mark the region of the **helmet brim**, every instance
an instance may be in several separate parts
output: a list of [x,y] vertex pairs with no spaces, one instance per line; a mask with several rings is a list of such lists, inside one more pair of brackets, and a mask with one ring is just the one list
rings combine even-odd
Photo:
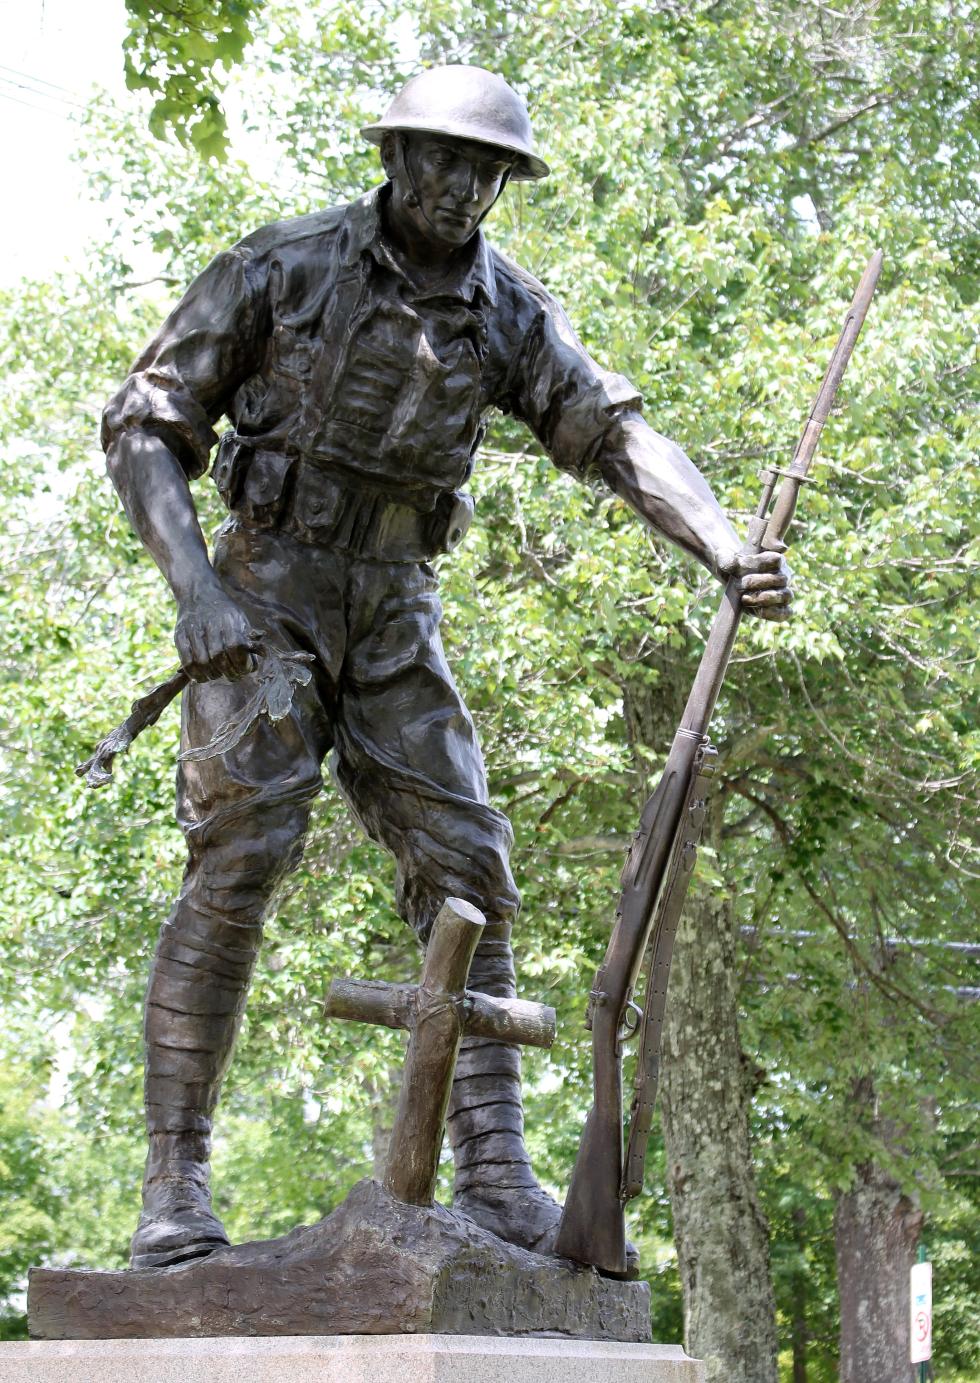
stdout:
[[509,143],[505,139],[488,141],[483,130],[474,129],[471,133],[464,125],[451,132],[435,124],[420,120],[403,119],[389,123],[383,120],[360,129],[362,137],[380,147],[385,134],[393,132],[413,132],[429,134],[451,140],[466,140],[484,145],[489,148],[502,149],[514,156],[514,164],[510,176],[511,181],[526,181],[542,179],[550,174],[550,167],[538,156],[525,148]]

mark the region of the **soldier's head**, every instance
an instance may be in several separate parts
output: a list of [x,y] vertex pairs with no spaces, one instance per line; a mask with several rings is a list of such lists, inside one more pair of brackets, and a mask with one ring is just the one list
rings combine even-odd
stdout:
[[392,206],[398,216],[406,219],[421,237],[449,250],[462,245],[472,236],[508,181],[541,178],[550,170],[532,148],[530,121],[524,101],[502,78],[480,68],[456,65],[429,69],[410,81],[395,98],[382,120],[362,131],[365,137],[380,146],[385,169],[392,184]]

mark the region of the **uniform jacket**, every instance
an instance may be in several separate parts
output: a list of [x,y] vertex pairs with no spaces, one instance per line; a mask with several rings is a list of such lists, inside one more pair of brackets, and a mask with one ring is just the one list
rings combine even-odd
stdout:
[[581,478],[590,474],[613,419],[641,402],[626,378],[603,370],[580,344],[563,311],[538,281],[488,244],[479,231],[444,281],[419,292],[381,233],[381,200],[391,192],[387,183],[351,204],[265,227],[216,257],[190,286],[104,412],[102,438],[106,451],[126,429],[141,429],[163,437],[192,479],[206,471],[221,415],[232,420],[215,462],[215,482],[233,513],[272,516],[296,457],[354,490],[369,487],[423,513],[468,480],[489,412],[496,407],[526,422],[559,467]]

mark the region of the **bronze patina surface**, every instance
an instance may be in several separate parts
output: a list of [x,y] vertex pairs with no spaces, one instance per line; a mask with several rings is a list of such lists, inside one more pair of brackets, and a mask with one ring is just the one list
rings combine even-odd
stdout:
[[[494,74],[456,67],[431,69],[411,83],[367,136],[379,144],[387,180],[355,202],[259,229],[216,258],[189,287],[105,411],[103,434],[109,471],[133,524],[169,583],[179,607],[175,639],[185,674],[177,814],[189,851],[183,885],[160,937],[147,992],[145,1104],[149,1143],[143,1213],[131,1248],[135,1268],[156,1268],[216,1252],[228,1241],[210,1203],[208,1164],[213,1113],[232,1051],[267,913],[279,883],[297,864],[325,758],[359,823],[396,859],[398,908],[423,945],[446,897],[463,899],[487,919],[470,968],[468,989],[508,1001],[516,995],[511,935],[520,900],[510,866],[511,828],[491,803],[475,730],[443,655],[438,581],[429,560],[461,542],[474,510],[466,490],[489,414],[500,409],[523,421],[557,466],[585,482],[604,481],[648,522],[706,566],[752,613],[782,618],[791,596],[779,553],[746,554],[704,479],[680,448],[648,427],[632,384],[594,362],[549,291],[486,241],[480,226],[509,181],[545,175],[522,99]],[[455,1208],[509,1243],[544,1252],[552,1247],[561,1209],[537,1183],[524,1145],[519,1046],[491,1036],[463,1036],[447,1122],[456,1165]],[[262,716],[222,753],[203,752],[253,704],[258,654],[267,659],[312,658],[281,717]],[[207,471],[221,417],[229,418],[211,472],[229,515],[209,555],[188,484]]]
[[218,1336],[388,1334],[440,1334],[498,1336],[545,1336],[647,1343],[650,1339],[650,1290],[646,1282],[615,1282],[587,1268],[511,1246],[463,1215],[441,1206],[419,1207],[395,1199],[376,1182],[363,1180],[328,1218],[269,1242],[241,1244],[167,1269],[96,1272],[65,1269],[33,1269],[30,1277],[28,1310],[35,1339],[140,1339]]

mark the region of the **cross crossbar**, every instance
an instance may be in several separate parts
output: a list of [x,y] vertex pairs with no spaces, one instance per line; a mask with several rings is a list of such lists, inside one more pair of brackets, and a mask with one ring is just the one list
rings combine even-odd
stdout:
[[395,1197],[410,1204],[431,1205],[459,1045],[464,1034],[550,1048],[556,1033],[555,1011],[547,1006],[514,999],[501,999],[465,990],[465,981],[485,923],[484,915],[462,899],[448,898],[434,922],[418,986],[346,979],[333,980],[324,1003],[325,1016],[406,1029],[410,1035],[399,1098],[392,1130],[383,1185]]

